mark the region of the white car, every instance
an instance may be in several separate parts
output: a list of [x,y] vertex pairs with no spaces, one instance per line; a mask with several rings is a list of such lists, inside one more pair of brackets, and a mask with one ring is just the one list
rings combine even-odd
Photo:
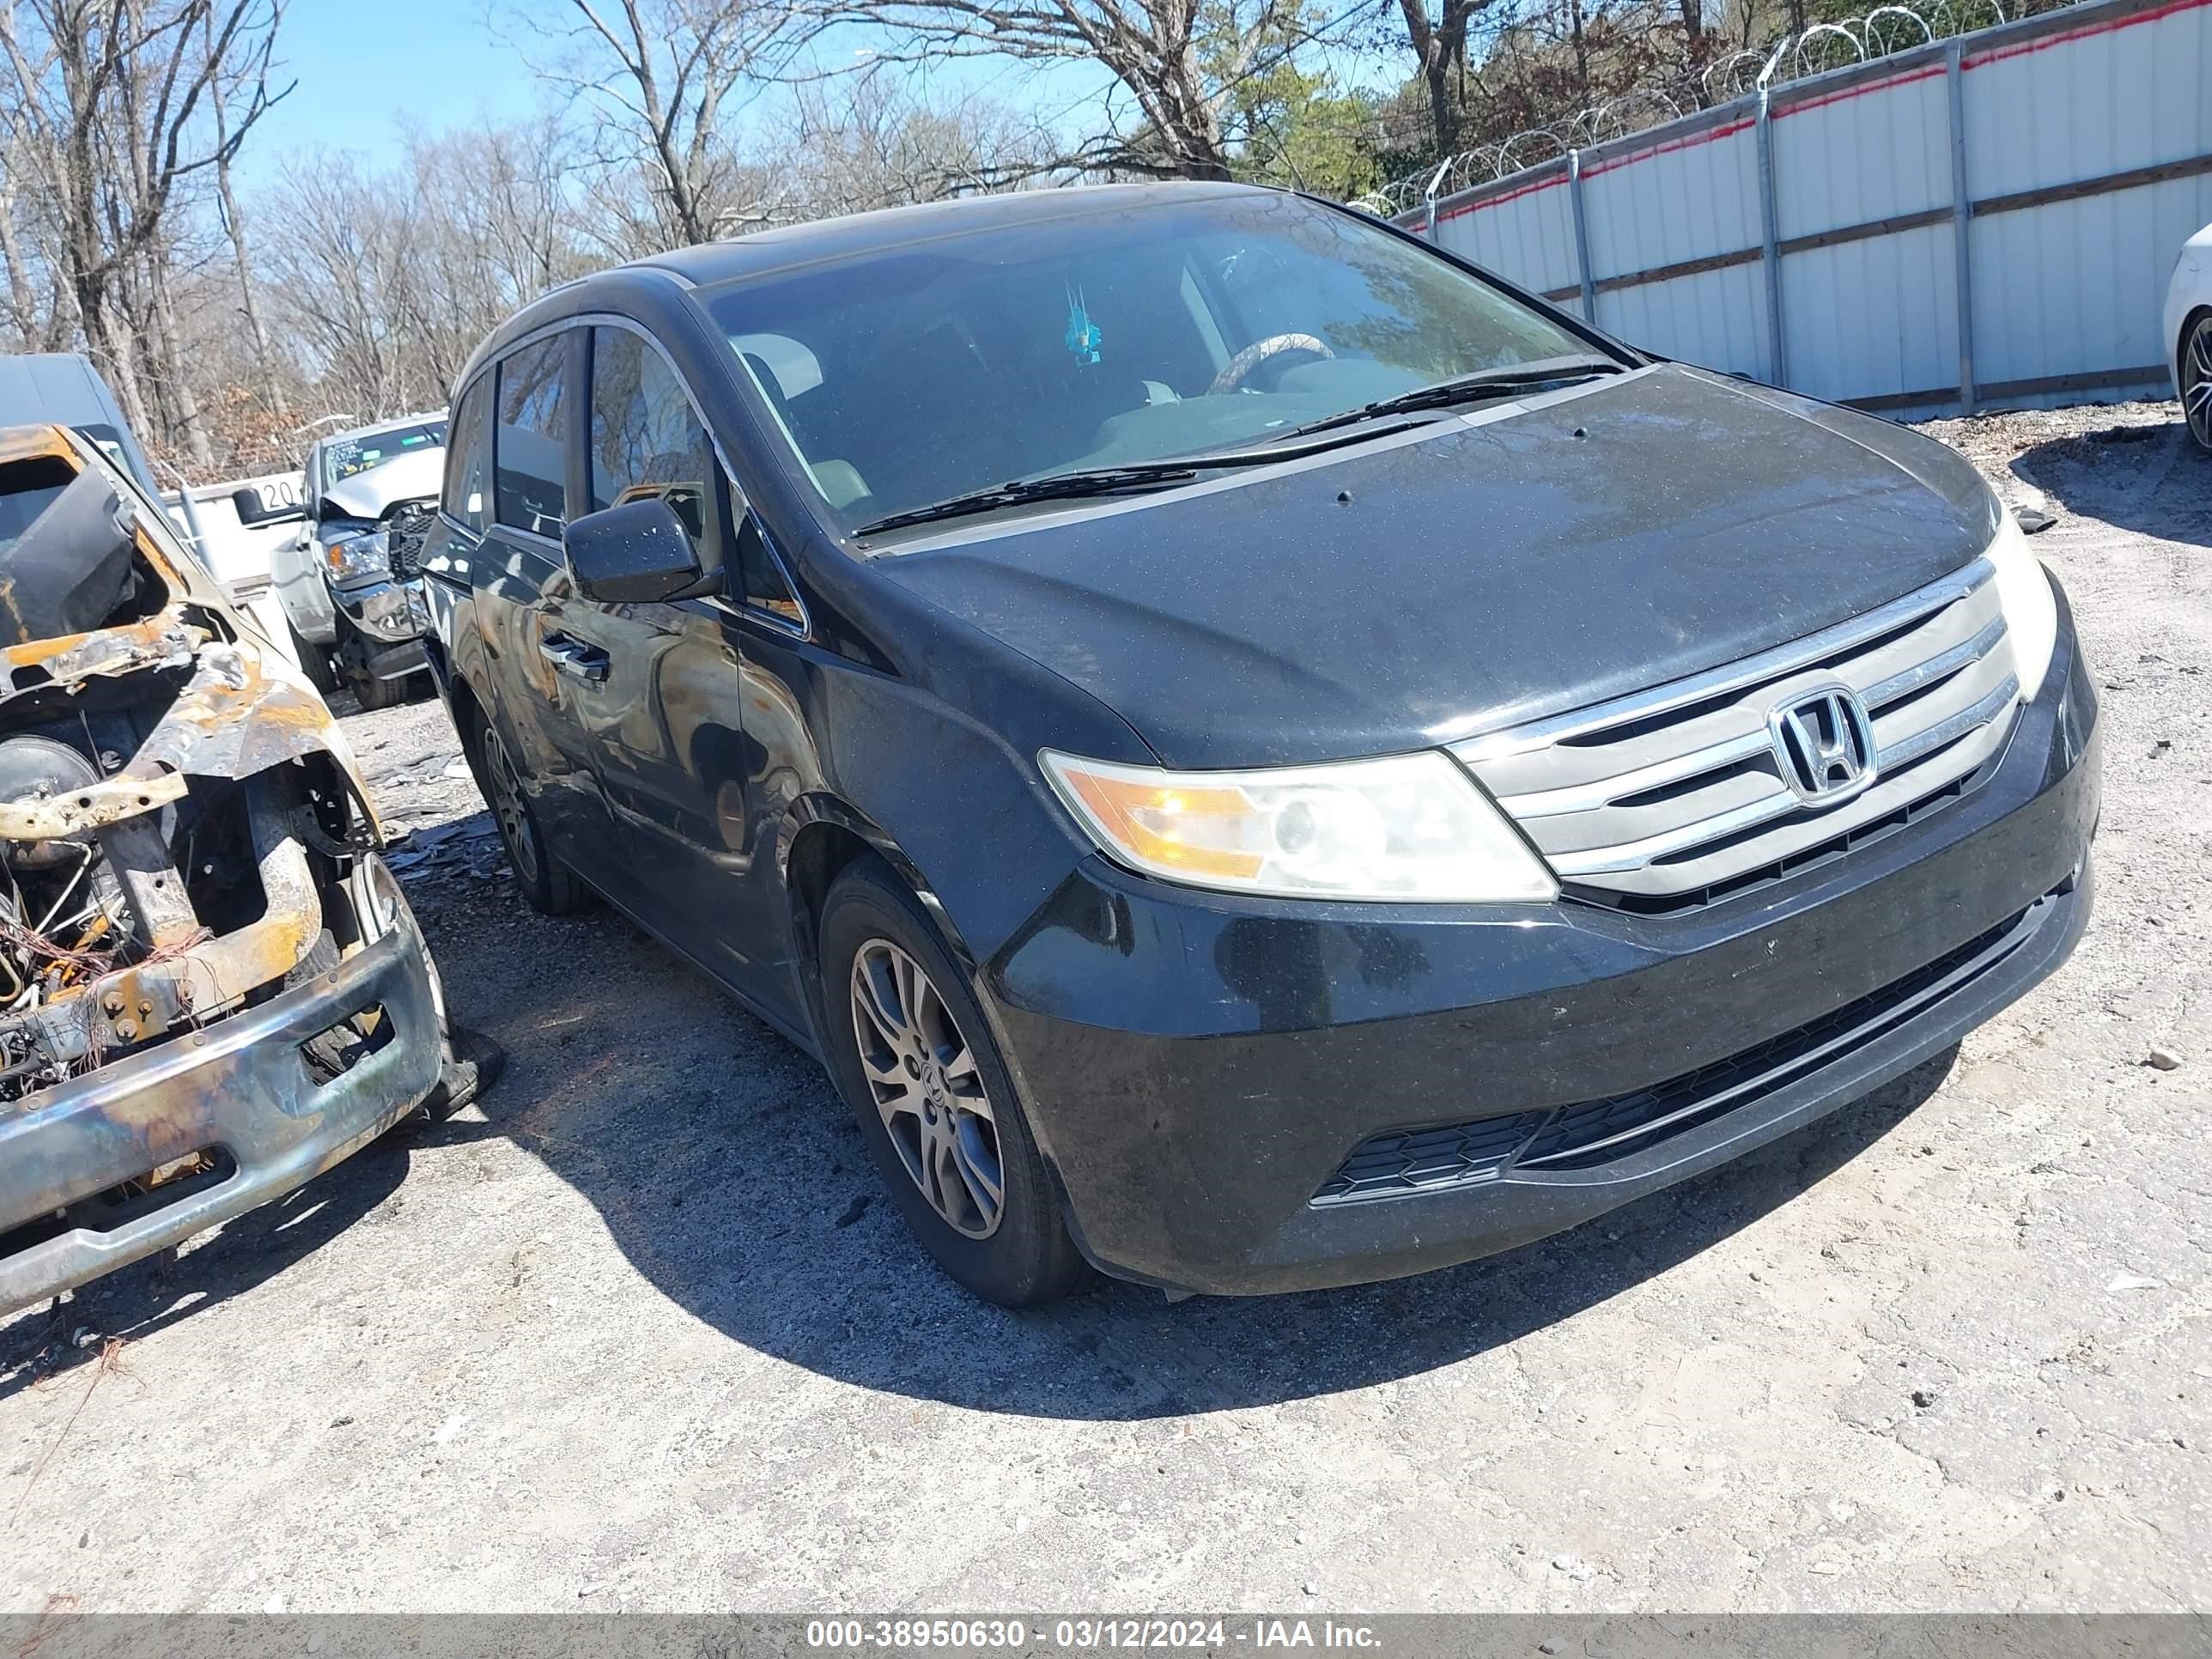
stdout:
[[2212,226],[2207,226],[2184,245],[2172,276],[2166,301],[2163,337],[2172,349],[2175,387],[2192,436],[2201,447],[2212,452]]
[[291,627],[302,664],[322,690],[344,684],[364,708],[378,708],[404,700],[424,665],[409,581],[395,579],[388,534],[398,514],[434,507],[443,475],[447,412],[436,410],[403,416],[317,439],[302,467],[304,517],[292,539],[270,553],[271,577]]

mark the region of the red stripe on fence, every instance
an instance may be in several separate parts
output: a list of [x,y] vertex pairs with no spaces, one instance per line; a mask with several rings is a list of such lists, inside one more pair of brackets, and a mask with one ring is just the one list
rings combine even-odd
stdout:
[[[2212,4],[2212,0],[2170,0],[2167,5],[1990,51],[1962,59],[1962,69],[1971,70],[2079,40],[2114,32]],[[1863,83],[1819,97],[1773,107],[1772,118],[1778,121],[1790,115],[1942,76],[1946,68],[1939,64],[1896,76]],[[1583,169],[1585,179],[1664,154],[1683,150],[1734,136],[1756,124],[1747,117],[1721,126],[1642,149]],[[1438,211],[1437,223],[1498,206],[1566,183],[1565,173],[1498,195]]]
[[2079,40],[2110,33],[2210,4],[2212,0],[2171,0],[2170,3],[2124,18],[2080,26],[2076,28],[2007,46],[1992,48],[1965,60],[1964,68],[1970,70]]

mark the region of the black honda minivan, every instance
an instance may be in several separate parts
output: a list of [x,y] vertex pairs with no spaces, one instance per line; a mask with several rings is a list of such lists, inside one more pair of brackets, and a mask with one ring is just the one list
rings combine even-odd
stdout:
[[1363,215],[1276,190],[1186,185],[1073,189],[959,201],[782,229],[641,261],[548,294],[490,337],[455,387],[442,517],[425,551],[437,676],[528,901],[556,913],[604,896],[826,1066],[916,1235],[952,1277],[1001,1304],[1042,1304],[1100,1270],[1175,1290],[1248,1293],[1366,1281],[1469,1259],[1559,1230],[1803,1126],[1949,1046],[2063,963],[2087,921],[2098,797],[2096,705],[2063,599],[1972,467],[1940,445],[1864,415],[1638,354],[1479,270]]

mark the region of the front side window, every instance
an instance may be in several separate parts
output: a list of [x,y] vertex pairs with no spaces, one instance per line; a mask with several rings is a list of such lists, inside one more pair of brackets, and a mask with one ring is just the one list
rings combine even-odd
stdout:
[[972,231],[730,283],[704,295],[712,314],[837,521],[848,529],[963,492],[1055,471],[1154,460],[1255,443],[1376,400],[1478,371],[1591,355],[1592,343],[1478,277],[1370,222],[1285,194],[1226,195]]
[[454,439],[448,451],[443,498],[444,509],[454,520],[480,533],[487,526],[486,476],[488,471],[489,428],[485,416],[490,394],[491,375],[481,375],[466,391],[455,410],[453,423]]
[[626,329],[602,326],[592,329],[590,441],[592,511],[647,498],[665,501],[684,524],[696,549],[703,543],[712,499],[711,483],[717,463],[707,435],[672,368],[643,337]]
[[566,425],[565,381],[569,336],[564,331],[518,349],[501,361],[497,369],[497,428],[494,442],[496,520],[501,525],[556,538],[565,526]]

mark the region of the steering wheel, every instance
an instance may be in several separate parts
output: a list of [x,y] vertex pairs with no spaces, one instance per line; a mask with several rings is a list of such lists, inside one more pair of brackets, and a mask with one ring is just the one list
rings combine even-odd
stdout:
[[1207,389],[1206,396],[1236,392],[1261,364],[1285,353],[1300,352],[1333,361],[1336,353],[1323,341],[1314,335],[1300,332],[1282,332],[1258,341],[1244,348],[1222,369]]

